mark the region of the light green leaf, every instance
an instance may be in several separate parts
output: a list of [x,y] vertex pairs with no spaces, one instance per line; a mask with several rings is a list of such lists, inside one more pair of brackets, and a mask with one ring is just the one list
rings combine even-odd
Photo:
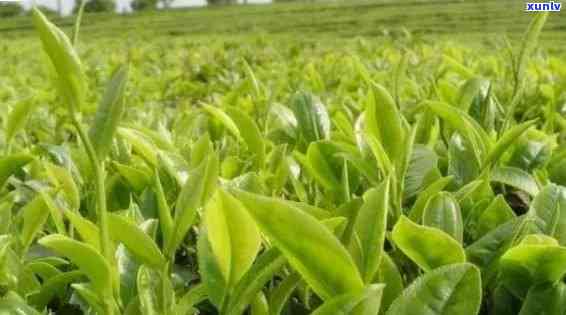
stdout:
[[302,279],[299,273],[293,272],[282,280],[280,284],[276,288],[271,291],[269,298],[269,307],[271,315],[280,315],[284,307],[299,284]]
[[384,87],[376,83],[372,83],[370,92],[368,98],[367,107],[365,113],[365,124],[368,133],[374,136],[382,145],[389,159],[396,165],[403,157],[401,156],[402,150],[402,144],[407,136],[403,128],[402,117],[393,98]]
[[499,167],[494,169],[491,173],[491,180],[497,182],[505,184],[518,189],[522,190],[526,192],[532,196],[536,196],[539,192],[539,187],[534,177],[530,174],[520,169],[512,167]]
[[426,205],[429,199],[441,191],[452,181],[453,177],[452,176],[448,176],[439,179],[432,183],[419,194],[408,215],[411,220],[418,222],[422,219],[422,215],[424,211]]
[[165,255],[171,255],[183,240],[189,229],[196,219],[197,213],[197,209],[204,203],[208,193],[212,193],[212,189],[216,182],[218,167],[218,160],[215,154],[202,161],[200,165],[189,174],[189,177],[178,196],[175,208],[174,227],[171,237],[165,251]]
[[392,305],[386,313],[387,315],[477,315],[480,309],[482,294],[480,272],[478,268],[471,264],[467,263],[454,264],[435,269],[414,281]]
[[17,133],[25,128],[28,118],[34,109],[37,105],[33,98],[19,101],[16,103],[8,115],[5,124],[5,139],[6,143],[10,144],[12,140]]
[[553,237],[557,239],[561,245],[566,245],[566,188],[552,184],[549,185],[544,187],[531,203],[530,208],[527,214],[527,218],[532,218],[539,232]]
[[265,163],[265,144],[261,133],[256,123],[246,114],[239,109],[233,108],[228,108],[226,111],[229,116],[230,116],[238,127],[240,133],[247,145],[249,150],[254,154],[255,162],[256,167],[261,170]]
[[0,190],[8,179],[8,178],[24,166],[33,160],[34,156],[24,153],[19,153],[10,155],[0,158]]
[[360,209],[357,216],[355,228],[360,241],[362,253],[362,259],[360,269],[363,280],[366,284],[370,284],[379,267],[384,249],[384,244],[387,225],[387,217],[389,213],[389,190],[390,182],[387,178],[379,187],[372,189],[365,193],[364,198],[364,203]]
[[501,278],[507,289],[519,297],[524,297],[531,286],[544,283],[557,283],[566,273],[566,248],[560,246],[556,243],[552,244],[542,238],[542,242],[536,242],[532,237],[525,239],[518,245],[508,250],[500,259]]
[[477,235],[481,236],[486,235],[490,231],[510,220],[517,216],[509,206],[502,195],[498,195],[491,203],[486,210],[482,212],[478,218],[477,231]]
[[174,227],[173,219],[171,214],[171,210],[168,204],[159,176],[159,172],[155,169],[154,176],[153,189],[155,196],[157,204],[157,208],[161,230],[163,234],[163,244],[169,244],[170,239],[171,239]]
[[206,299],[207,295],[206,291],[206,287],[202,283],[193,287],[184,295],[180,298],[175,308],[174,314],[181,315],[192,315],[195,313],[193,307]]
[[60,254],[66,257],[79,267],[80,270],[84,272],[91,281],[95,290],[102,295],[107,295],[111,289],[111,270],[109,265],[98,251],[93,247],[59,234],[52,234],[39,239],[39,244],[51,249]]
[[447,122],[450,126],[458,131],[465,139],[469,141],[473,148],[473,152],[475,157],[478,161],[482,161],[482,156],[487,153],[488,148],[490,147],[489,142],[490,138],[478,123],[465,112],[457,108],[441,102],[427,102],[428,106],[441,118]]
[[[233,289],[227,309],[229,315],[241,315],[256,296],[263,288],[273,277],[287,262],[278,249],[270,248],[259,255],[255,262],[245,275],[241,279],[234,289]],[[217,290],[212,292],[217,294]]]
[[217,192],[207,204],[204,215],[204,221],[206,225],[208,234],[208,238],[212,252],[224,277],[226,284],[230,287],[234,286],[241,278],[251,266],[261,245],[261,239],[259,231],[253,219],[240,202],[228,193],[222,190],[218,190]]
[[0,299],[0,313],[8,315],[14,314],[21,315],[40,315],[41,313],[37,311],[26,303],[26,301],[16,293],[11,291],[6,294]]
[[215,118],[219,120],[237,139],[241,139],[241,133],[233,119],[229,116],[222,110],[221,109],[207,104],[203,104],[202,107],[203,109]]
[[503,154],[517,139],[519,137],[530,128],[536,124],[536,120],[531,120],[515,126],[504,133],[487,155],[483,164],[484,169],[489,167],[497,162]]
[[26,249],[30,246],[35,237],[43,226],[49,216],[49,210],[42,195],[38,193],[37,195],[20,210],[23,215],[23,227],[20,236],[23,247]]
[[79,190],[73,179],[72,175],[66,168],[55,165],[51,163],[45,163],[45,168],[49,177],[51,181],[56,187],[60,187],[63,191],[66,200],[71,210],[76,211],[80,208],[80,195]]
[[266,298],[264,294],[260,291],[256,296],[256,297],[253,301],[250,306],[250,315],[270,315],[269,305]]
[[71,211],[66,208],[63,213],[72,225],[76,230],[80,236],[82,240],[93,247],[98,250],[100,246],[100,241],[99,237],[100,233],[97,225],[83,217],[79,214]]
[[104,159],[111,147],[114,135],[116,131],[125,107],[124,95],[128,74],[128,66],[120,66],[115,70],[107,84],[106,89],[97,110],[89,135],[93,146],[99,159]]
[[61,90],[68,104],[72,110],[78,111],[84,99],[86,87],[86,82],[79,58],[68,38],[59,28],[47,20],[47,19],[35,6],[32,10],[33,21],[35,28],[38,32],[42,43],[44,51],[48,54],[58,74]]
[[299,92],[294,95],[290,106],[293,111],[297,121],[297,125],[301,132],[303,137],[307,144],[314,141],[328,139],[330,134],[330,119],[326,107],[315,97],[311,94],[306,92]]
[[278,200],[241,191],[234,191],[235,195],[245,206],[260,228],[281,251],[295,269],[302,274],[306,281],[324,300],[333,296],[359,290],[364,286],[353,260],[337,238],[321,223],[311,216]]
[[441,230],[445,232],[461,243],[463,242],[463,237],[464,229],[461,211],[458,203],[450,193],[441,192],[430,198],[424,210],[422,219],[423,225],[433,227]]
[[143,263],[154,268],[161,268],[165,265],[166,261],[158,247],[148,234],[145,233],[133,223],[129,222],[128,219],[114,213],[110,213],[108,216],[108,224],[112,239],[120,242],[138,259]]
[[154,143],[144,135],[140,132],[131,128],[119,127],[118,130],[118,134],[126,140],[132,147],[135,152],[139,155],[149,164],[154,167],[158,165],[158,150]]
[[377,315],[381,301],[383,290],[385,286],[382,284],[375,284],[371,285],[368,285],[363,291],[355,293],[350,293],[339,295],[327,301],[313,312],[311,315]]
[[209,239],[208,232],[205,226],[200,229],[197,245],[198,261],[199,273],[206,290],[209,301],[219,309],[224,305],[228,292],[227,285],[228,285],[220,265],[220,263],[213,253]]
[[466,257],[462,246],[452,237],[439,229],[418,225],[402,215],[392,230],[392,239],[402,252],[404,253],[420,267],[425,271],[429,271],[438,267],[445,265],[466,262]]
[[385,284],[381,305],[382,314],[386,310],[387,310],[393,301],[399,296],[400,296],[404,288],[403,279],[399,270],[394,261],[390,257],[387,253],[384,253],[382,258],[375,278],[374,283],[381,283]]

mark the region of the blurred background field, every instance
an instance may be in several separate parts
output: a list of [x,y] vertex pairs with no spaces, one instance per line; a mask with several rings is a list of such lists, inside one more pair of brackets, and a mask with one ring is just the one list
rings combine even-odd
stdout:
[[[356,37],[403,36],[407,34],[433,40],[445,38],[462,41],[469,44],[488,41],[496,34],[506,34],[513,39],[519,37],[532,15],[524,12],[524,2],[515,0],[486,0],[464,1],[442,0],[428,1],[408,0],[362,1],[358,0],[342,1],[309,1],[287,2],[264,5],[256,3],[268,0],[257,0],[244,5],[174,8],[175,1],[168,4],[171,8],[167,10],[145,10],[122,15],[107,12],[86,14],[83,25],[83,34],[90,39],[101,37],[164,36],[238,36],[252,34],[264,34],[290,36],[297,38],[322,40],[323,38],[341,40]],[[566,20],[561,12],[553,13],[542,35],[543,42],[551,49],[563,47],[566,33]],[[25,15],[9,18],[0,18],[0,38],[16,38],[29,35],[32,30],[31,19]],[[71,16],[55,18],[56,23],[64,27],[70,27],[75,19]],[[204,5],[198,1],[189,0],[183,4]],[[121,9],[119,2],[115,8]],[[157,3],[161,8],[163,3]]]

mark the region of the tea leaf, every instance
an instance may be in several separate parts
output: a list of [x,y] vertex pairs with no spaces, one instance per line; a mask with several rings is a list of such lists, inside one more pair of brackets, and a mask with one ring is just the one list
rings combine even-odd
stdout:
[[111,147],[112,141],[123,113],[125,104],[124,99],[124,94],[128,73],[128,66],[121,66],[115,70],[107,84],[106,89],[97,110],[93,124],[89,134],[92,143],[98,157],[102,159],[106,156]]
[[440,266],[465,262],[466,260],[465,252],[459,243],[449,235],[438,229],[429,227],[421,226],[413,222],[403,215],[395,225],[392,232],[392,238],[396,245],[410,258],[425,271],[430,271]]
[[391,306],[386,313],[386,315],[425,314],[436,315],[444,314],[477,315],[480,309],[481,297],[481,285],[480,272],[474,265],[466,263],[449,265],[431,271],[415,280]]
[[302,274],[308,284],[312,287],[315,292],[325,299],[341,294],[361,289],[363,285],[362,280],[352,259],[346,250],[331,232],[313,217],[276,199],[261,196],[241,191],[234,191],[235,195],[244,205],[261,229],[276,245],[294,268]]

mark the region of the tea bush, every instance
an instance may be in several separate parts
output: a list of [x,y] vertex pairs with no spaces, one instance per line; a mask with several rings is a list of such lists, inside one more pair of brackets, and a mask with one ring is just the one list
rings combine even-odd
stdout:
[[[563,59],[537,48],[537,40],[548,15],[536,14],[517,48],[504,41],[497,47],[476,47],[447,42],[433,44],[409,38],[377,41],[356,40],[346,47],[326,47],[311,43],[265,37],[201,42],[182,39],[126,42],[81,46],[78,23],[69,37],[36,9],[32,14],[39,41],[6,48],[8,61],[0,66],[3,75],[0,98],[3,104],[0,169],[0,311],[9,314],[75,313],[92,314],[358,314],[362,315],[431,314],[564,314],[566,310],[566,167],[564,86],[566,69]],[[40,41],[45,55],[32,56]]]

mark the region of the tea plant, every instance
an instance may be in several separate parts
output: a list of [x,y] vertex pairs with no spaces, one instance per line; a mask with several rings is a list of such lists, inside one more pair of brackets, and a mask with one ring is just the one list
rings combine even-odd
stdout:
[[[133,47],[107,78],[84,66],[78,51],[78,22],[72,41],[36,8],[32,18],[48,61],[50,83],[28,81],[46,88],[20,100],[10,88],[0,89],[0,99],[10,104],[4,114],[0,166],[0,311],[9,314],[223,314],[227,315],[328,314],[390,315],[403,314],[566,314],[566,172],[564,86],[566,64],[535,49],[547,14],[535,15],[518,50],[508,45],[496,55],[479,55],[457,46],[444,49],[414,40],[374,49],[362,40],[348,56],[308,51],[305,46],[294,46],[279,60],[272,43],[257,40],[258,51],[227,42],[202,50],[210,55],[192,55],[187,65],[154,47],[146,56]],[[98,85],[102,76],[107,82],[99,97]],[[144,68],[143,57],[160,66]]]

